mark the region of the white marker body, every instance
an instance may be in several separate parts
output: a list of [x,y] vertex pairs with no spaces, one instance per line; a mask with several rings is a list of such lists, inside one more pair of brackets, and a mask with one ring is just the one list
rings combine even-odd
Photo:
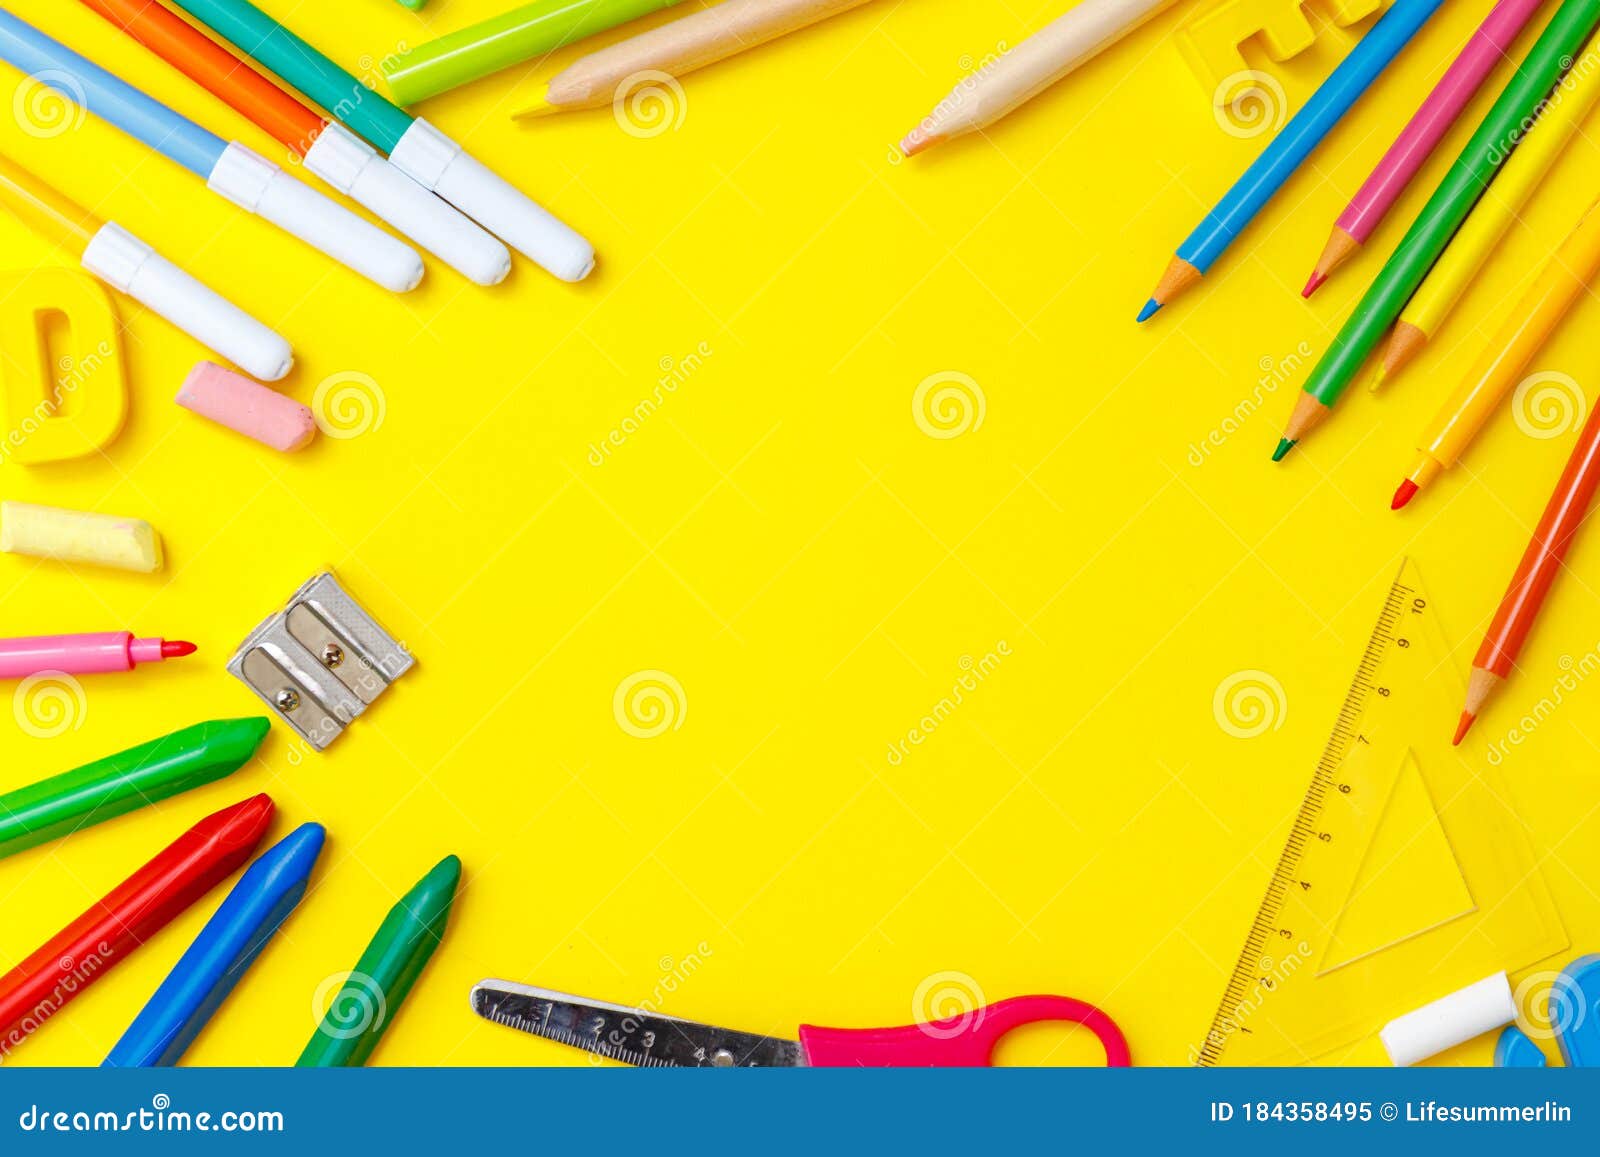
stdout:
[[570,282],[582,281],[595,268],[594,248],[583,237],[465,152],[461,146],[419,117],[391,151],[390,162],[558,278]]
[[150,246],[114,223],[108,223],[96,232],[82,255],[82,267],[119,291],[135,299],[213,351],[262,381],[276,381],[287,375],[293,364],[292,348],[284,338],[164,258]]
[[1380,1032],[1380,1039],[1395,1066],[1409,1066],[1512,1022],[1516,1019],[1516,1005],[1506,972],[1500,972],[1389,1022]]
[[498,284],[510,273],[511,257],[505,245],[391,163],[341,125],[331,123],[320,132],[304,157],[305,167],[341,193],[348,196],[475,283],[486,286]]
[[295,178],[240,143],[229,144],[207,180],[209,188],[246,210],[256,214],[387,289],[405,293],[419,285],[424,272],[422,260],[414,250]]

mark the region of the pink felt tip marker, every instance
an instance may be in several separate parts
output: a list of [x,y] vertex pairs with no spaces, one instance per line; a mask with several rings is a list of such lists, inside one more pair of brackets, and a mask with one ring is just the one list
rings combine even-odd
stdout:
[[1545,0],[1499,0],[1340,216],[1301,296],[1309,298],[1337,268],[1361,249],[1497,65],[1508,57],[1511,45]]
[[126,631],[103,633],[0,639],[0,678],[25,678],[45,672],[60,672],[73,675],[126,672],[143,663],[155,663],[192,654],[198,649],[193,643],[152,638],[141,639]]

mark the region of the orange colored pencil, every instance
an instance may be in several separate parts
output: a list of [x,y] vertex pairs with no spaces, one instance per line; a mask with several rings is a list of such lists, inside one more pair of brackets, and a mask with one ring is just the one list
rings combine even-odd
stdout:
[[1600,484],[1600,406],[1588,419],[1474,661],[1465,704],[1453,742],[1459,745],[1493,693],[1506,681],[1560,569],[1571,541],[1585,520]]

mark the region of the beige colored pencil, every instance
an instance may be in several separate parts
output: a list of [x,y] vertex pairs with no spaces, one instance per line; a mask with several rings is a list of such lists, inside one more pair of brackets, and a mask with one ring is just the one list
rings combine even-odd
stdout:
[[536,116],[555,111],[602,106],[625,94],[634,78],[643,74],[662,74],[676,78],[860,6],[869,0],[727,0],[715,6],[588,54],[555,76],[541,100],[513,114],[517,117]]
[[1077,6],[956,86],[904,139],[900,148],[909,157],[947,139],[977,131],[1003,118],[1169,6],[1175,0],[1083,0]]

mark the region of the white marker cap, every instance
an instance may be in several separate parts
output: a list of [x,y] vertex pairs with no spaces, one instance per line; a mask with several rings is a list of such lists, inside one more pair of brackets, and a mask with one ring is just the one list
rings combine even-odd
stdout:
[[321,131],[304,157],[305,167],[341,193],[348,196],[475,283],[486,286],[498,284],[510,273],[511,257],[507,247],[393,165],[341,125],[331,123]]
[[81,257],[83,267],[119,291],[135,299],[183,331],[261,381],[276,381],[286,376],[293,364],[292,349],[284,338],[164,258],[149,245],[113,222],[97,230]]
[[255,213],[393,292],[407,292],[420,284],[425,269],[416,251],[280,169],[242,144],[232,143],[225,150],[207,181],[209,188],[250,212]]
[[594,269],[594,248],[583,237],[468,154],[461,146],[419,117],[391,151],[390,162],[558,278],[571,282],[581,281]]
[[1501,972],[1444,997],[1390,1022],[1380,1032],[1380,1039],[1395,1066],[1409,1066],[1512,1022],[1516,1019],[1516,1005],[1507,974]]

